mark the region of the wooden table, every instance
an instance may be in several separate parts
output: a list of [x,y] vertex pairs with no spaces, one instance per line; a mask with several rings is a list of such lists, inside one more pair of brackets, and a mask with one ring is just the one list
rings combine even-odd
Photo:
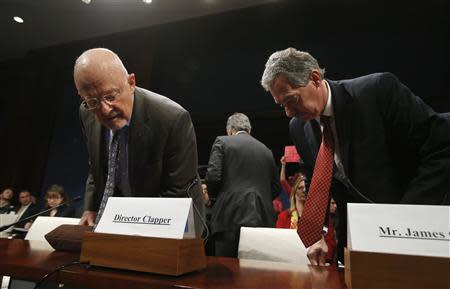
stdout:
[[[332,267],[324,267],[302,266],[290,264],[263,261],[213,257],[208,257],[208,264],[206,269],[177,277],[96,267],[86,268],[80,266],[68,267],[60,271],[52,280],[69,285],[88,288],[122,289],[127,288],[139,289],[158,288],[248,288],[265,288],[346,289],[343,270]],[[0,239],[0,275],[11,276],[18,279],[37,281],[45,274],[62,265],[78,260],[80,255],[73,253],[47,250],[40,248],[41,241],[33,241]]]

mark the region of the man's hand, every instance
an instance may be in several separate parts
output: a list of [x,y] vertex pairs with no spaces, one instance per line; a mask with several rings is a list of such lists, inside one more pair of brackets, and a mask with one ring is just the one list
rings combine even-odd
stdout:
[[96,212],[92,211],[84,211],[82,216],[81,217],[79,224],[80,225],[86,225],[93,226],[95,221],[96,216]]
[[307,254],[308,258],[312,265],[326,266],[325,265],[325,258],[328,251],[328,247],[323,236],[322,237],[319,241],[307,248]]

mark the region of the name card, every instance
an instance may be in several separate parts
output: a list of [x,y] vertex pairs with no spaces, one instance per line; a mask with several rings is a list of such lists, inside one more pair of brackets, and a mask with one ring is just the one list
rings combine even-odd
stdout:
[[129,235],[137,235],[151,237],[168,238],[179,239],[195,237],[195,232],[192,202],[192,198],[143,198],[121,197],[110,197],[108,201],[103,214],[94,232]]
[[355,251],[360,251],[384,253],[423,256],[442,257],[450,258],[450,206],[410,205],[376,204],[354,204],[348,204],[348,249]]

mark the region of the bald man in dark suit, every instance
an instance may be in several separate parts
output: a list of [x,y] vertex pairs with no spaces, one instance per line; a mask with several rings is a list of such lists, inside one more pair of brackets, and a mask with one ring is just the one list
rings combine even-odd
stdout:
[[[197,173],[197,152],[195,131],[189,113],[177,103],[159,94],[137,87],[134,74],[129,74],[118,56],[110,50],[99,48],[86,51],[77,59],[74,70],[74,79],[79,94],[83,100],[80,110],[80,117],[87,141],[90,168],[85,193],[85,209],[80,223],[93,225],[105,190],[108,168],[108,145],[114,133],[121,131],[121,141],[118,149],[122,154],[118,162],[118,171],[115,175],[114,196],[137,197],[191,197],[201,216],[204,210],[203,199]],[[198,236],[203,229],[196,214],[196,227]]]

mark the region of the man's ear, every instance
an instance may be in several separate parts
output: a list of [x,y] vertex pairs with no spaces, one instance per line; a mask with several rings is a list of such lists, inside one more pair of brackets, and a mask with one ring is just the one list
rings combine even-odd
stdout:
[[135,85],[136,87],[136,82],[135,75],[136,74],[132,73],[128,75],[128,83],[134,90]]
[[317,70],[315,69],[311,71],[310,75],[310,79],[316,87],[319,85],[322,80],[322,78],[320,72]]

